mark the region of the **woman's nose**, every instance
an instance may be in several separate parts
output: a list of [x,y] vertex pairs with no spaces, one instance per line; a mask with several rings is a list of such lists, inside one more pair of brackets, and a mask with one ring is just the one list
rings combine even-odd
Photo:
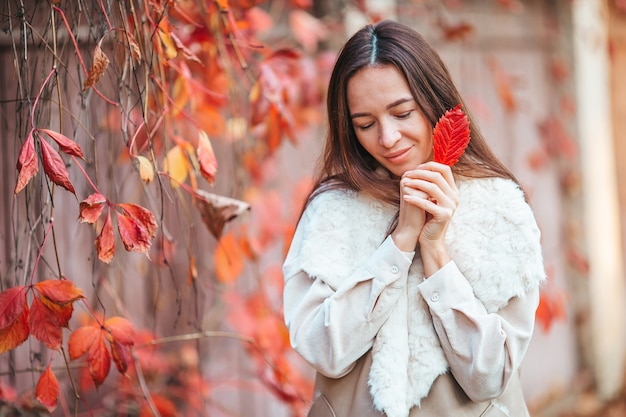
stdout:
[[397,127],[394,123],[381,123],[380,128],[379,137],[379,141],[382,146],[386,148],[392,148],[395,144],[401,137],[401,133]]

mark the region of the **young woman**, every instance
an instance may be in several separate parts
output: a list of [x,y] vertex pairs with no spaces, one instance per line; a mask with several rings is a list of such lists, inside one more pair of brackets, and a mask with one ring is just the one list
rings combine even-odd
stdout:
[[491,152],[469,114],[471,139],[463,155],[452,168],[433,161],[433,128],[442,115],[459,104],[468,111],[439,55],[414,30],[390,20],[360,29],[342,48],[331,76],[327,102],[329,129],[317,184],[304,209],[284,264],[284,314],[294,349],[317,370],[315,394],[309,417],[528,416],[517,373],[532,336],[541,282],[545,279],[539,232],[532,212],[515,178]]

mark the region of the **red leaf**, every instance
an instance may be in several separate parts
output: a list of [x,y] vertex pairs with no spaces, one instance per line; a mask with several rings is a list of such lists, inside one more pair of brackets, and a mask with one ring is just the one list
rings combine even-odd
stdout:
[[56,409],[59,392],[59,383],[56,377],[52,371],[49,364],[45,371],[41,375],[36,387],[36,397],[51,413]]
[[21,148],[17,163],[18,177],[14,191],[14,195],[20,192],[36,174],[38,171],[38,164],[36,152],[35,153],[34,139],[31,131]]
[[8,326],[18,318],[23,312],[26,307],[26,298],[27,288],[24,286],[18,286],[7,289],[0,294],[0,330]]
[[434,161],[450,166],[453,166],[463,154],[470,140],[469,121],[461,108],[460,104],[453,109],[448,111],[440,118],[435,127],[433,133]]
[[110,342],[111,352],[112,357],[117,369],[121,374],[125,374],[128,368],[128,366],[132,358],[130,346],[114,341]]
[[20,316],[19,316],[8,326],[0,329],[0,354],[13,349],[22,344],[29,336],[29,331],[28,318],[29,314],[28,307],[25,307]]
[[94,193],[80,203],[79,208],[79,221],[93,224],[101,214],[107,202],[107,198],[103,195],[98,193]]
[[553,323],[557,320],[565,320],[567,315],[566,310],[566,302],[567,298],[565,293],[562,290],[553,289],[541,291],[540,300],[536,313],[536,320],[544,332],[549,331]]
[[97,386],[101,385],[108,374],[110,370],[111,359],[110,354],[106,347],[103,333],[101,330],[99,336],[90,347],[88,351],[88,358],[89,370],[93,380],[96,385]]
[[126,250],[142,253],[149,257],[149,251],[151,244],[151,240],[156,234],[157,225],[154,215],[148,210],[140,206],[133,204],[117,204],[125,214],[118,213],[118,229],[121,238]]
[[217,170],[217,161],[209,138],[205,132],[200,131],[199,142],[197,150],[197,155],[200,166],[200,171],[203,177],[211,184],[213,184]]
[[109,331],[112,338],[116,341],[124,345],[130,346],[134,344],[134,339],[135,331],[134,327],[130,321],[121,317],[116,316],[112,317],[105,321],[104,326]]
[[100,326],[88,325],[86,326],[80,327],[72,332],[68,341],[68,347],[70,359],[74,360],[79,358],[89,351],[88,350],[91,346],[101,334]]
[[57,350],[60,348],[62,339],[62,326],[53,310],[48,307],[35,295],[32,302],[29,317],[29,325],[31,330],[31,334],[40,341],[44,343],[49,349]]
[[115,239],[111,217],[109,210],[105,222],[100,233],[96,239],[95,243],[98,255],[98,257],[102,262],[109,263],[112,259],[114,257],[116,248],[115,243]]
[[49,280],[42,281],[34,285],[34,288],[51,301],[57,304],[64,304],[73,302],[85,297],[81,289],[77,287],[73,282],[66,279],[56,280],[58,279],[51,279]]
[[60,186],[75,194],[75,190],[71,182],[66,168],[64,163],[57,152],[46,141],[42,140],[40,141],[42,152],[42,160],[45,173],[51,181]]
[[44,296],[42,296],[40,300],[51,312],[58,322],[59,326],[64,327],[69,327],[68,325],[73,313],[73,303],[57,304],[51,301]]
[[46,129],[38,129],[38,131],[43,132],[50,136],[58,145],[63,152],[69,155],[72,155],[80,158],[85,160],[82,150],[78,144],[63,134]]

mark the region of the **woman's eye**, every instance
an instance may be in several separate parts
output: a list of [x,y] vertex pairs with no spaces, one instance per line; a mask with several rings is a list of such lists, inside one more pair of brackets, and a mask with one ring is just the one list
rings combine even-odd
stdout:
[[405,119],[409,117],[412,113],[413,112],[412,110],[410,111],[401,113],[396,116],[397,117],[401,119]]
[[361,130],[366,130],[373,126],[373,122],[371,123],[369,123],[365,125],[361,125],[357,127]]

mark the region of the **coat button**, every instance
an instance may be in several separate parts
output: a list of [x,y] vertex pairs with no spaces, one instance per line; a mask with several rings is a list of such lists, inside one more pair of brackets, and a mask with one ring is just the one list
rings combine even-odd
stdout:
[[440,297],[439,298],[439,293],[437,292],[433,292],[435,293],[432,293],[430,298],[432,302],[436,302],[438,301]]
[[391,268],[391,272],[394,274],[398,273],[399,269],[397,266],[393,265]]

